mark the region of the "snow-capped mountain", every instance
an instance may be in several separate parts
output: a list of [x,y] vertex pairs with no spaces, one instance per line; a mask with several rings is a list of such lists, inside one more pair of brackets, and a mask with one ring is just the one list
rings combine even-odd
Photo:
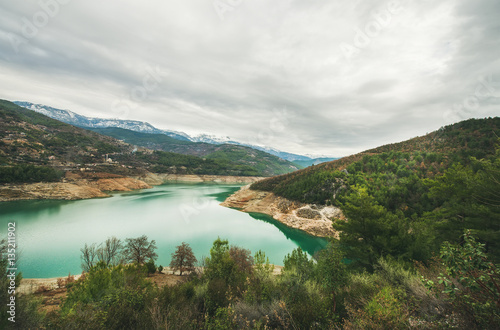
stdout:
[[[192,136],[190,137],[192,142],[200,142],[212,144],[223,144],[235,142],[228,137],[219,137],[214,135],[204,134],[198,134],[200,135]],[[235,143],[233,144],[237,144],[239,143]]]
[[207,143],[212,144],[232,144],[245,146],[268,153],[289,161],[303,161],[312,160],[313,158],[306,156],[285,152],[272,148],[242,143],[230,139],[230,137],[222,137],[206,134],[201,134],[194,137],[182,132],[159,129],[146,122],[133,120],[111,119],[95,118],[83,116],[69,110],[64,110],[53,108],[49,106],[27,102],[14,101],[15,104],[28,109],[45,115],[51,118],[76,126],[86,128],[105,128],[112,127],[121,128],[143,133],[156,134],[164,134],[178,140]]
[[270,147],[254,146],[256,145],[240,144],[242,145],[250,147],[259,150],[263,151],[289,161],[304,160],[310,160],[313,159],[307,156],[290,153],[282,151]]
[[114,127],[121,128],[144,133],[157,134],[163,134],[179,140],[192,141],[191,137],[185,133],[158,129],[146,122],[131,120],[111,119],[95,118],[83,116],[68,110],[62,110],[39,104],[35,104],[28,102],[13,101],[15,104],[28,109],[45,115],[51,118],[79,127],[101,128]]

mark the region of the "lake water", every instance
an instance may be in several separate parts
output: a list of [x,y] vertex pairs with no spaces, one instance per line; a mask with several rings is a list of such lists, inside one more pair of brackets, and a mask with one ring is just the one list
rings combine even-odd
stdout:
[[208,255],[213,242],[218,237],[229,240],[230,244],[249,249],[254,253],[261,248],[273,264],[282,265],[284,256],[289,253],[298,246],[312,255],[328,243],[325,239],[313,237],[301,231],[287,227],[268,216],[260,214],[249,214],[223,207],[218,204],[240,187],[235,185],[197,184],[167,184],[144,190],[114,194],[109,198],[74,201],[21,201],[0,203],[0,237],[6,237],[9,222],[16,222],[16,236],[18,247],[19,268],[25,278],[37,277],[42,278],[57,277],[81,273],[80,250],[85,244],[100,243],[112,236],[122,239],[147,235],[149,239],[156,240],[158,257],[157,264],[167,266],[176,246],[184,241],[190,245],[198,259]]

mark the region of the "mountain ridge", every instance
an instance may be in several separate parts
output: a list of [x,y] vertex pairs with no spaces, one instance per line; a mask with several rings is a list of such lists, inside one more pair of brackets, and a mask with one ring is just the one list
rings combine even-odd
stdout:
[[110,136],[131,144],[154,150],[158,150],[212,159],[228,160],[236,164],[249,165],[259,169],[261,173],[267,175],[287,173],[300,168],[290,162],[265,152],[244,146],[229,144],[212,144],[200,142],[182,141],[173,138],[162,134],[151,134],[138,132],[121,128],[109,128],[91,128],[91,130],[104,135]]
[[[257,166],[259,162],[238,162],[228,157],[206,158],[161,151],[154,151],[143,147],[138,148],[125,142],[56,120],[34,111],[18,106],[11,102],[0,100],[0,163],[4,182],[27,182],[37,182],[39,177],[57,178],[52,169],[57,168],[66,171],[79,171],[104,172],[131,176],[146,172],[178,174],[244,176],[265,176],[283,172],[276,172],[272,169]],[[24,171],[30,171],[30,176],[23,175]],[[22,167],[30,165],[36,168]]]
[[[250,189],[273,192],[277,195],[300,202],[312,202],[320,204],[326,204],[327,200],[332,203],[331,196],[335,196],[337,188],[335,183],[338,178],[334,178],[339,171],[344,171],[349,175],[353,174],[348,170],[354,166],[356,172],[363,173],[367,171],[373,172],[385,170],[389,166],[397,166],[402,175],[395,173],[396,177],[416,172],[423,171],[419,176],[432,178],[442,173],[453,164],[468,162],[471,157],[479,159],[489,156],[494,156],[500,133],[500,117],[480,119],[471,119],[443,127],[431,133],[404,141],[385,145],[332,161],[313,166],[294,172],[265,179],[252,185]],[[374,157],[380,158],[386,164],[378,165],[378,169],[367,168],[365,164],[369,163]],[[399,163],[391,164],[396,156],[403,160]],[[330,186],[321,180],[326,180]],[[392,173],[396,170],[391,168]]]
[[137,120],[109,119],[83,116],[69,110],[64,110],[55,108],[45,105],[22,101],[13,101],[13,103],[30,110],[41,113],[47,116],[60,121],[80,127],[101,128],[115,127],[127,129],[143,133],[154,134],[164,134],[178,140],[196,142],[202,142],[212,144],[231,144],[244,146],[263,151],[289,161],[313,161],[322,157],[313,157],[286,152],[270,147],[255,145],[235,141],[228,137],[220,137],[209,134],[200,134],[196,136],[191,136],[185,133],[171,130],[158,129],[149,123]]

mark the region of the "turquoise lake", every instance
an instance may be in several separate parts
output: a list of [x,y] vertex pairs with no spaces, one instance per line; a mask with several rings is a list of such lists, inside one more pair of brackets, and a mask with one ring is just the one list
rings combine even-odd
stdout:
[[208,255],[213,242],[218,237],[229,240],[229,244],[239,246],[250,250],[254,253],[259,249],[265,252],[271,263],[282,265],[284,256],[299,246],[311,255],[326,246],[327,241],[288,227],[263,214],[249,214],[220,206],[219,203],[240,187],[236,185],[196,184],[176,184],[157,186],[151,189],[122,193],[115,193],[109,198],[74,201],[21,201],[0,203],[0,237],[6,237],[9,222],[16,222],[17,257],[19,261],[19,268],[25,278],[49,278],[81,273],[80,250],[85,244],[100,243],[112,236],[122,239],[145,235],[156,241],[158,258],[157,265],[169,266],[171,254],[180,243],[185,242],[190,245],[198,259]]

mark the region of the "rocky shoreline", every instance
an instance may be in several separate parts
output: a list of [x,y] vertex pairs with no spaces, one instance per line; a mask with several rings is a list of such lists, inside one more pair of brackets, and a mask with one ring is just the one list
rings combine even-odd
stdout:
[[75,200],[107,197],[111,196],[105,192],[118,191],[129,191],[139,189],[147,189],[152,187],[144,182],[139,180],[124,177],[122,178],[116,178],[100,179],[95,181],[91,181],[83,179],[70,182],[38,183],[26,184],[13,184],[0,186],[0,201],[31,200],[49,199],[58,200]]
[[160,174],[148,173],[139,177],[125,177],[104,173],[83,173],[85,174],[67,172],[65,179],[61,182],[20,184],[8,184],[0,185],[0,202],[6,201],[51,199],[52,200],[74,200],[110,197],[108,192],[119,191],[127,191],[143,189],[148,189],[155,185],[160,185],[169,182],[190,182],[194,183],[211,182],[225,184],[231,183],[238,184],[251,183],[263,179],[259,177],[241,177],[206,175],[186,175]]
[[322,206],[306,204],[291,201],[275,195],[271,192],[257,191],[249,189],[249,185],[242,187],[242,188],[226,199],[221,205],[227,207],[235,208],[244,212],[250,212],[263,213],[271,216],[275,219],[290,227],[302,230],[314,236],[323,237],[334,237],[338,238],[338,234],[332,227],[332,219],[336,218],[340,219],[344,219],[341,209],[331,206]]
[[233,176],[204,175],[169,174],[147,173],[146,174],[134,177],[134,178],[142,181],[148,184],[153,185],[160,185],[168,182],[189,183],[205,183],[212,182],[210,183],[231,184],[246,184],[253,183],[265,178],[261,177]]

